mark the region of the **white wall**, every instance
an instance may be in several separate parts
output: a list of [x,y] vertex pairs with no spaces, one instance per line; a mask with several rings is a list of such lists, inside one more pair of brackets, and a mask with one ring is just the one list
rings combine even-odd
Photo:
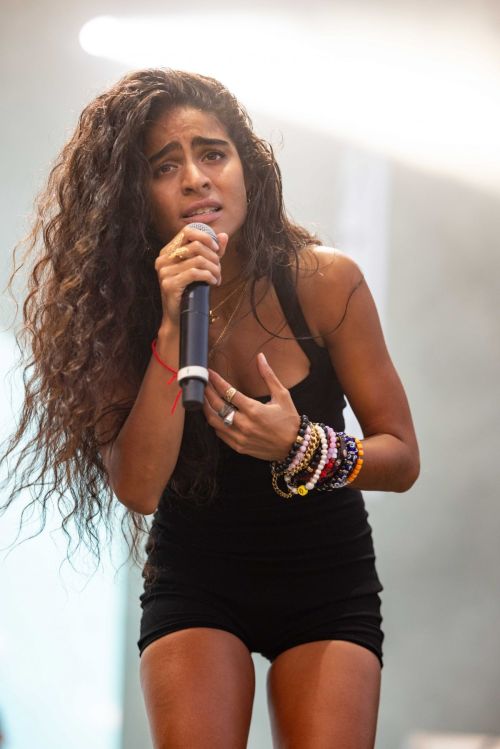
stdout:
[[[124,598],[126,575],[117,569],[116,561],[124,556],[118,542],[114,547],[115,565],[105,552],[101,568],[96,571],[91,559],[82,554],[74,557],[75,567],[65,562],[66,549],[55,514],[49,511],[46,531],[31,540],[15,543],[19,528],[19,506],[29,501],[26,492],[1,520],[0,581],[0,700],[6,744],[9,749],[24,749],[35,746],[39,749],[86,749],[90,746],[100,749],[118,749],[121,733],[122,711],[121,699]],[[19,399],[20,384],[17,378],[5,376],[15,362],[14,342],[10,335],[0,333],[0,420],[3,436],[15,427],[9,396],[14,389],[14,406]],[[39,523],[33,520],[26,525],[19,539],[26,539],[37,531]]]

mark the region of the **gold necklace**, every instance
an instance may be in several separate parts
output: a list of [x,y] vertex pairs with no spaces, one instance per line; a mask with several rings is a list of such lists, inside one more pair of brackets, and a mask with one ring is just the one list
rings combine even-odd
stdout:
[[211,324],[215,322],[220,317],[214,314],[217,310],[229,300],[237,291],[242,290],[245,285],[246,285],[246,281],[234,288],[223,300],[222,300],[214,307],[209,309],[209,323]]
[[212,356],[217,346],[219,345],[227,331],[230,325],[241,305],[244,298],[246,289],[249,282],[245,281],[242,289],[242,293],[237,302],[231,314],[222,331],[215,342],[211,347],[210,351],[209,356]]

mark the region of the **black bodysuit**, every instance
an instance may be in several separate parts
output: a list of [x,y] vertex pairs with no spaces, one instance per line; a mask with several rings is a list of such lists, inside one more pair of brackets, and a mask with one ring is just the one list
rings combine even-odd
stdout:
[[[272,489],[269,462],[236,453],[222,442],[217,470],[219,491],[210,504],[202,505],[174,496],[167,486],[153,521],[155,544],[153,564],[157,573],[153,583],[146,583],[141,599],[143,610],[139,648],[141,653],[150,642],[170,632],[191,627],[211,627],[226,630],[238,636],[252,652],[259,652],[271,661],[288,648],[310,641],[336,639],[357,643],[373,651],[382,663],[382,635],[379,592],[383,589],[377,575],[370,525],[361,492],[350,487],[323,493],[313,490],[303,497],[281,498]],[[345,399],[326,349],[317,345],[309,332],[290,279],[284,278],[274,285],[289,326],[311,363],[308,376],[289,390],[297,410],[313,421],[327,423],[337,431],[343,430]],[[265,404],[270,396],[256,398]]]

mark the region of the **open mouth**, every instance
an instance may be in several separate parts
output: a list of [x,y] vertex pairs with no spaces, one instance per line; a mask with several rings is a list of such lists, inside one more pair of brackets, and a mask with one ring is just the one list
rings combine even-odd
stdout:
[[221,209],[221,207],[206,207],[202,208],[199,208],[195,210],[188,213],[184,214],[183,218],[193,218],[202,215],[206,215],[218,213]]

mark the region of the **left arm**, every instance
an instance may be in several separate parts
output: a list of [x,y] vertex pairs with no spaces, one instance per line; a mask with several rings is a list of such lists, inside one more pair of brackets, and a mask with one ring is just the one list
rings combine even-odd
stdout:
[[[306,279],[299,294],[302,307],[309,321],[315,321],[311,328],[319,332],[326,346],[344,392],[361,426],[363,433],[364,463],[360,474],[350,486],[368,490],[404,492],[412,486],[419,474],[419,452],[409,407],[403,387],[388,353],[373,299],[359,269],[353,261],[338,253],[321,253],[317,275],[304,274]],[[282,461],[296,438],[300,419],[289,392],[279,381],[263,355],[257,357],[258,369],[271,394],[271,401],[263,404],[238,392],[233,401],[238,410],[231,426],[226,426],[217,414],[224,402],[222,398],[230,383],[212,370],[206,392],[205,416],[220,438],[236,451],[269,461]]]
[[[377,311],[370,291],[358,267],[352,260],[335,252],[331,261],[323,267],[321,276],[315,286],[315,313],[319,331],[324,341],[343,390],[359,422],[363,433],[364,463],[360,474],[351,485],[360,489],[404,492],[412,486],[419,474],[419,451],[407,398],[386,346]],[[342,318],[338,316],[338,299],[343,300]],[[340,319],[340,323],[333,328],[332,321]],[[334,306],[335,314],[330,314]]]

